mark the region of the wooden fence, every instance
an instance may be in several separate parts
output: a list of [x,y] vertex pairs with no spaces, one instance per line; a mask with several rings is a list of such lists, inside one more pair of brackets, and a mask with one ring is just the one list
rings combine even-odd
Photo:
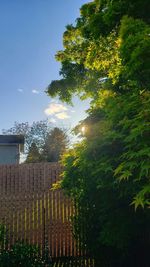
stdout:
[[7,236],[10,241],[9,245],[13,244],[16,240],[26,240],[31,244],[38,244],[41,250],[48,248],[51,256],[54,257],[72,256],[73,257],[80,256],[81,252],[79,248],[78,243],[74,240],[72,232],[71,217],[74,212],[74,207],[70,199],[65,196],[61,190],[51,191],[52,184],[60,180],[60,172],[62,171],[61,166],[57,163],[35,163],[33,164],[9,165],[0,165],[0,223],[4,223],[8,230]]

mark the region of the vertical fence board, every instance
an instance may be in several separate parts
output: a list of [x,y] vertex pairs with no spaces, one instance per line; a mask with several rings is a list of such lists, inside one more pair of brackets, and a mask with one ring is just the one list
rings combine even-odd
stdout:
[[[60,180],[60,174],[62,167],[57,163],[35,163],[33,164],[28,164],[0,165],[0,223],[5,223],[8,230],[8,238],[10,241],[10,246],[14,243],[16,239],[25,240],[32,244],[38,244],[42,252],[48,245],[49,253],[52,257],[64,257],[68,256],[71,257],[82,255],[79,247],[79,243],[74,240],[72,233],[71,217],[75,211],[72,201],[63,195],[63,193],[61,189],[55,191],[51,190],[52,184]],[[71,266],[69,262],[67,266]]]

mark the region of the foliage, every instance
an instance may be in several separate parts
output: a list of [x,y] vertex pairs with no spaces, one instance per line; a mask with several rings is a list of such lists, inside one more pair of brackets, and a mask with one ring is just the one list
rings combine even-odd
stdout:
[[40,267],[45,266],[45,263],[39,255],[39,252],[36,246],[31,245],[24,243],[20,243],[18,242],[17,244],[16,242],[10,250],[8,249],[1,251],[0,256],[0,266],[3,267],[14,267],[18,266],[27,267]]
[[49,133],[51,129],[51,126],[46,119],[41,121],[34,122],[30,125],[28,122],[22,123],[15,122],[13,127],[12,127],[9,129],[3,129],[2,132],[4,134],[20,134],[24,135],[25,139],[25,151],[27,154],[30,147],[31,147],[32,143],[35,143],[38,148],[41,149],[42,146],[44,145],[47,134]]
[[[150,21],[145,12],[150,6],[147,0],[141,1],[133,1],[131,6],[131,0],[125,1],[124,0],[118,1],[101,1],[96,0],[81,7],[81,17],[77,19],[76,25],[67,25],[63,38],[64,46],[64,50],[58,52],[56,56],[57,60],[61,61],[62,67],[60,72],[65,82],[65,88],[61,87],[61,80],[57,81],[57,86],[53,88],[54,82],[48,86],[48,93],[52,96],[58,94],[61,99],[66,101],[70,101],[72,94],[76,92],[85,97],[89,96],[92,98],[90,114],[89,118],[99,117],[103,113],[105,124],[108,118],[112,128],[105,134],[109,136],[109,131],[112,135],[115,130],[122,140],[123,151],[118,160],[118,165],[114,171],[115,174],[120,180],[131,177],[136,182],[139,178],[144,180],[149,177],[149,169],[148,165],[149,155],[149,142],[148,138],[149,132],[149,111],[150,61],[149,49],[150,45]],[[135,162],[133,162],[133,157],[137,164],[141,161],[139,168],[136,168]],[[102,106],[104,101],[107,97],[107,103]],[[139,174],[135,176],[135,172],[139,172]],[[145,185],[148,191],[147,185],[148,179]],[[136,195],[134,201],[138,199]],[[149,204],[149,200],[145,202]],[[67,81],[70,79],[71,83]]]
[[72,94],[77,93],[82,97],[89,97],[96,98],[99,90],[104,87],[107,88],[113,88],[114,91],[123,92],[131,89],[135,86],[141,90],[149,88],[150,81],[149,80],[149,71],[150,67],[149,60],[150,33],[149,18],[146,14],[150,8],[149,0],[127,1],[123,0],[117,1],[105,1],[99,0],[86,4],[81,7],[81,17],[77,19],[76,26],[68,25],[63,37],[64,49],[65,50],[57,52],[56,59],[61,62],[62,67],[60,73],[62,75],[62,79],[52,82],[47,89],[47,93],[52,96],[60,95],[59,96],[61,100],[71,102],[71,98]]
[[[65,169],[63,175],[64,179],[62,185],[66,192],[73,198],[76,203],[78,211],[74,219],[74,226],[75,234],[95,257],[99,259],[101,266],[146,266],[148,261],[149,233],[150,214],[148,209],[146,210],[139,209],[135,212],[131,203],[136,200],[136,206],[140,204],[141,194],[143,194],[144,204],[149,204],[147,192],[149,190],[147,173],[149,170],[149,161],[148,157],[149,149],[149,131],[148,118],[145,114],[143,106],[149,108],[149,98],[146,94],[131,96],[129,93],[127,98],[108,94],[109,97],[102,101],[102,91],[100,101],[97,101],[96,106],[98,109],[98,105],[102,106],[105,113],[97,122],[86,124],[87,128],[84,140],[78,145],[64,155],[63,162]],[[140,125],[140,130],[136,130]],[[143,191],[145,188],[145,196]],[[103,95],[106,96],[106,91]]]
[[49,134],[48,134],[43,147],[43,152],[42,150],[41,156],[44,161],[53,162],[57,162],[60,160],[61,156],[65,151],[67,147],[69,141],[68,138],[66,131],[56,127],[54,128],[53,128]]
[[39,121],[35,122],[31,125],[30,126],[28,122],[24,123],[19,123],[15,122],[13,127],[7,130],[3,130],[3,134],[20,134],[24,135],[25,139],[25,148],[26,162],[29,163],[46,162],[57,161],[59,160],[62,153],[66,148],[68,144],[69,140],[65,129],[54,127],[53,129],[47,120],[42,120],[44,121]]
[[148,249],[150,244],[149,233],[150,214],[148,209],[150,205],[150,169],[149,165],[150,159],[150,70],[150,18],[148,14],[150,7],[149,0],[113,0],[95,0],[80,7],[81,15],[76,21],[75,25],[67,25],[63,38],[64,50],[57,53],[56,59],[61,62],[61,79],[53,82],[47,87],[47,93],[51,96],[59,96],[62,101],[71,102],[72,94],[77,94],[82,98],[91,97],[91,106],[88,112],[88,117],[77,126],[75,130],[77,133],[83,125],[86,130],[82,142],[66,153],[63,159],[64,169],[62,186],[75,201],[77,209],[77,213],[74,218],[74,227],[75,233],[85,247],[99,260],[102,266],[120,267],[129,266],[149,266]]
[[8,241],[7,238],[7,230],[5,225],[1,224],[0,225],[0,266],[3,267],[14,267],[18,266],[27,267],[40,267],[45,266],[45,261],[38,255],[40,255],[39,250],[37,246],[33,245],[23,242],[17,242],[10,248],[8,248],[9,239]]
[[28,154],[26,159],[26,163],[36,163],[41,161],[41,155],[37,146],[35,143],[32,143],[30,148],[29,149]]
[[6,247],[4,246],[7,246],[7,231],[5,225],[1,224],[0,225],[0,250],[2,250]]

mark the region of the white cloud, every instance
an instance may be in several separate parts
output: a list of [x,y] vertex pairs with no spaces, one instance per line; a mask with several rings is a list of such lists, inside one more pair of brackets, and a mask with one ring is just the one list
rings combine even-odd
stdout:
[[23,89],[20,88],[16,90],[19,91],[17,92],[23,93]]
[[62,120],[70,118],[70,116],[66,113],[68,112],[61,112],[54,115],[57,117],[57,118]]
[[75,110],[71,110],[72,113],[75,113]]
[[50,122],[55,123],[56,121],[56,119],[63,120],[70,118],[70,116],[68,114],[68,109],[65,105],[58,103],[51,102],[48,107],[44,110],[44,113],[48,116],[52,116],[52,118],[49,118],[49,120]]
[[56,123],[56,120],[53,118],[49,118],[48,122],[49,121],[51,123]]
[[67,109],[68,108],[63,105],[64,104],[55,103],[51,103],[48,108],[47,107],[44,111],[47,116],[52,115],[54,115],[61,112],[69,110]]
[[39,94],[39,91],[34,89],[32,91],[33,94]]

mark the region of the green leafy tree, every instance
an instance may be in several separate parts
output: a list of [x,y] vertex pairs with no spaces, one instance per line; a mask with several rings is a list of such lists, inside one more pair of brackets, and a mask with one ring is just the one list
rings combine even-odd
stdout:
[[[91,104],[92,110],[90,115],[100,113],[107,117],[110,112],[109,118],[113,127],[116,128],[116,124],[120,124],[119,133],[123,139],[125,135],[130,135],[135,147],[140,146],[139,151],[134,153],[139,153],[141,162],[141,168],[146,169],[140,172],[146,173],[147,181],[145,189],[143,185],[135,197],[137,201],[141,191],[148,198],[143,201],[140,200],[141,204],[149,203],[148,191],[149,175],[149,138],[147,137],[149,133],[149,115],[150,57],[149,53],[150,41],[150,22],[145,9],[149,10],[150,6],[148,0],[140,1],[127,1],[121,0],[118,4],[118,1],[101,1],[97,0],[82,6],[80,10],[81,16],[77,21],[75,26],[69,25],[66,27],[66,31],[63,36],[64,50],[57,53],[56,59],[60,61],[62,65],[60,73],[63,78],[57,81],[54,81],[48,86],[47,93],[51,96],[59,95],[60,99],[70,102],[73,94],[77,92],[82,98],[91,96],[92,100]],[[127,143],[123,142],[124,149],[131,153],[132,151],[129,143],[129,138],[125,138]],[[137,138],[132,136],[135,131],[144,138],[144,141],[139,143]],[[112,105],[106,105],[106,108],[99,105],[106,97],[109,103],[112,101]],[[114,172],[121,181],[122,176],[121,169],[118,169]],[[132,180],[138,181],[137,175],[132,174]],[[123,160],[123,154],[118,162],[118,168]],[[135,165],[130,156],[128,155],[130,159],[130,165]],[[145,157],[142,157],[141,149],[144,149]],[[130,170],[126,171],[126,178],[128,179]],[[128,122],[125,118],[132,121],[130,126]],[[137,124],[131,124],[135,119]],[[113,100],[109,95],[114,94]],[[135,202],[137,207],[140,202]],[[105,109],[109,109],[105,115]],[[116,117],[113,117],[113,111]],[[130,101],[132,101],[132,108],[130,102]],[[137,112],[140,108],[141,112]],[[137,162],[140,162],[138,157]]]
[[65,151],[67,147],[69,142],[68,137],[65,130],[63,130],[57,127],[55,127],[47,136],[46,140],[45,141],[45,145],[44,143],[43,150],[41,156],[44,161],[53,162],[57,162],[60,160],[61,156]]
[[47,93],[52,97],[58,95],[62,101],[70,102],[74,93],[79,95],[81,99],[89,97],[92,99],[88,117],[75,128],[77,133],[82,126],[86,126],[83,141],[65,154],[63,159],[64,169],[62,186],[75,201],[78,211],[74,218],[74,230],[82,245],[93,254],[98,262],[97,266],[109,266],[113,267],[136,266],[149,266],[148,249],[150,244],[149,237],[149,229],[150,217],[149,210],[145,208],[150,206],[150,141],[149,137],[150,133],[150,54],[150,21],[148,13],[150,9],[150,4],[148,0],[128,1],[122,0],[118,1],[95,0],[82,6],[80,10],[81,16],[76,20],[76,24],[67,26],[63,38],[64,50],[57,53],[56,59],[62,63],[60,72],[62,79],[53,82],[48,86]]
[[149,49],[150,37],[149,16],[146,15],[150,7],[149,1],[145,0],[133,1],[129,0],[113,1],[113,5],[111,0],[107,1],[96,1],[83,5],[80,10],[81,14],[81,17],[77,19],[76,25],[67,25],[63,38],[64,50],[57,52],[56,59],[61,62],[62,67],[59,73],[62,75],[62,79],[52,82],[48,87],[47,92],[52,96],[59,95],[60,99],[71,102],[71,97],[73,93],[77,93],[82,97],[89,97],[96,98],[99,90],[104,87],[113,89],[115,91],[124,93],[123,92],[136,87],[142,91],[146,85],[148,90],[149,86]]
[[28,122],[24,123],[19,123],[15,122],[13,127],[7,130],[2,130],[3,134],[20,134],[24,135],[25,139],[25,153],[26,158],[25,162],[29,163],[44,162],[54,162],[58,161],[69,143],[69,139],[66,131],[67,130],[56,127],[52,128],[47,119],[42,121],[39,121],[35,122],[31,125],[30,126]]
[[49,120],[43,120],[35,122],[34,122],[30,125],[28,122],[22,123],[15,122],[13,127],[12,127],[9,129],[3,129],[2,132],[4,134],[19,134],[24,135],[25,139],[25,154],[28,154],[28,152],[33,142],[34,143],[35,143],[39,150],[41,149],[45,142],[47,135],[50,131],[52,127],[51,126],[48,121]]
[[29,147],[29,151],[25,162],[28,163],[36,163],[41,161],[41,155],[37,146],[35,143],[32,143],[30,149]]

